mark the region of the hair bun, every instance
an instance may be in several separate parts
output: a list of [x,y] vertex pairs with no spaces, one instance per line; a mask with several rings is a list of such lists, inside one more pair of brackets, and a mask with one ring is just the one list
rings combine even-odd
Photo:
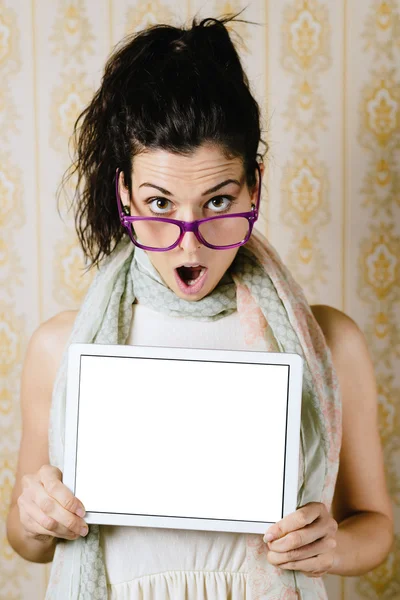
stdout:
[[202,60],[211,62],[222,70],[224,76],[239,83],[248,83],[240,62],[240,58],[231,38],[225,22],[232,22],[236,15],[220,19],[212,18],[203,18],[198,24],[194,18],[192,29],[186,32],[187,36],[186,39],[179,39],[174,43],[178,50],[185,49],[190,49],[195,56],[195,60]]

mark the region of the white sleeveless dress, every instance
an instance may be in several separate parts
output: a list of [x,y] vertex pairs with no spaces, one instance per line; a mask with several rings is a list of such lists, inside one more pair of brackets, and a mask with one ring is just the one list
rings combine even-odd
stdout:
[[[154,528],[109,526],[100,526],[100,542],[104,552],[109,599],[117,600],[243,600],[249,597],[246,591],[247,576],[246,561],[246,534]],[[210,348],[215,349],[260,350],[279,351],[274,337],[270,329],[268,339],[248,348],[244,339],[237,312],[216,321],[199,322],[170,316],[156,312],[143,305],[136,304],[133,308],[133,319],[127,343],[134,345]],[[238,483],[243,473],[238,473]]]

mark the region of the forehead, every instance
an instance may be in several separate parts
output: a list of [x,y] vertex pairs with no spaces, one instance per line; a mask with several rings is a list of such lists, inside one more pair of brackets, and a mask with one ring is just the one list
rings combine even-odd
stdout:
[[204,185],[211,181],[217,183],[223,179],[233,178],[241,180],[244,174],[243,162],[240,157],[228,158],[221,148],[217,146],[205,145],[198,148],[189,154],[183,155],[160,149],[145,151],[134,157],[132,165],[132,177],[134,185],[139,185],[150,178],[153,183],[168,182],[187,185]]

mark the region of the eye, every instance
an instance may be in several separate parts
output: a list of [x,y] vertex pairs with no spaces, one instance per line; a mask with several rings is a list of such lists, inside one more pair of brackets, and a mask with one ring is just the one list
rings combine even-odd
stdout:
[[165,198],[154,198],[152,199],[151,199],[146,202],[150,209],[154,214],[162,214],[167,213],[171,211],[172,205],[171,201]]
[[234,202],[234,198],[230,196],[220,196],[213,198],[207,202],[205,206],[214,212],[225,212],[230,209]]

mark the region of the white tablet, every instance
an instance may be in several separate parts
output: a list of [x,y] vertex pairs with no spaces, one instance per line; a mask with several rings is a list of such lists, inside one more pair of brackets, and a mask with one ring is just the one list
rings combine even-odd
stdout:
[[264,533],[268,526],[296,509],[298,476],[303,360],[298,354],[157,347],[88,344],[72,344],[69,349],[66,415],[65,454],[63,481],[85,506],[87,523],[255,533]]

